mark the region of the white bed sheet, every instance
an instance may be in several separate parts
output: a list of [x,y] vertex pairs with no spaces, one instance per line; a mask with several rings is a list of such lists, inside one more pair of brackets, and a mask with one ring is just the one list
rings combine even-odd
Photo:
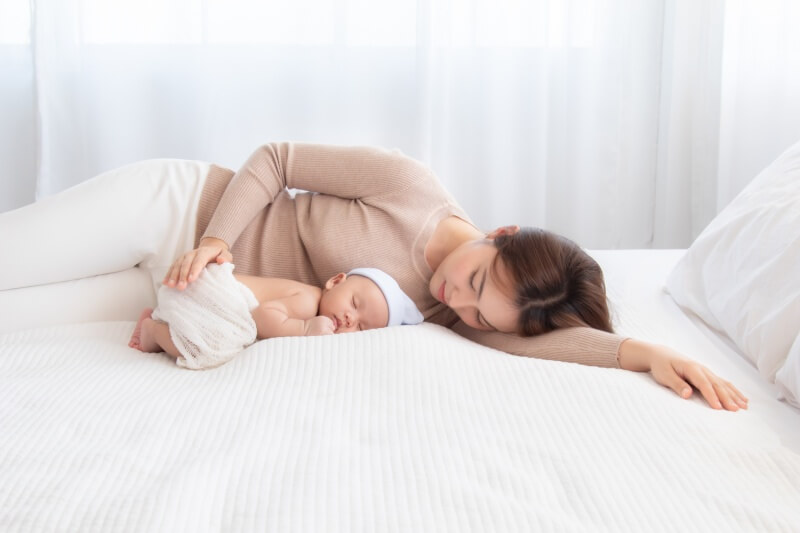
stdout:
[[212,371],[188,372],[161,356],[141,354],[125,346],[133,324],[127,321],[57,326],[4,334],[0,343],[0,531],[436,531],[800,531],[800,455],[797,411],[781,402],[729,348],[714,341],[661,295],[657,275],[678,252],[596,252],[605,269],[621,332],[675,345],[739,385],[752,398],[750,410],[736,413],[714,411],[698,400],[683,401],[642,374],[511,356],[472,344],[447,330],[428,324],[329,337],[272,339],[255,344],[230,363]]
[[778,401],[779,387],[766,381],[726,335],[709,327],[696,315],[684,312],[663,288],[664,281],[685,250],[606,250],[591,252],[604,270],[609,298],[616,329],[620,334],[667,345],[702,363],[732,383],[750,398],[750,411],[774,427],[781,439],[795,452],[800,453],[800,411],[784,401]]

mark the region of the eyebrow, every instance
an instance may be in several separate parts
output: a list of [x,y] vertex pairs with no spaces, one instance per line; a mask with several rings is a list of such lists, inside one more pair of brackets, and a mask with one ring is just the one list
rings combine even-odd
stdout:
[[[483,271],[483,275],[478,291],[478,301],[481,298],[486,280],[488,271],[488,267]],[[500,331],[496,327],[491,324],[482,313],[478,309],[478,313],[483,320],[488,326],[496,331]]]

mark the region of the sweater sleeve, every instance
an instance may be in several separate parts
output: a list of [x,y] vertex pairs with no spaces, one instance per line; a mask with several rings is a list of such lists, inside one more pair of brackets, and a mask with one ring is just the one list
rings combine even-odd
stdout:
[[259,147],[236,173],[226,188],[203,236],[220,238],[232,246],[250,221],[285,189],[297,189],[350,199],[359,199],[367,203],[382,196],[391,195],[404,191],[413,183],[426,178],[431,171],[425,166],[400,152],[371,147],[348,147],[294,143],[274,143]]
[[619,368],[618,354],[619,346],[627,338],[592,328],[567,328],[532,337],[524,337],[496,332],[477,331],[460,321],[451,329],[460,335],[482,345],[516,355],[569,362],[602,367]]

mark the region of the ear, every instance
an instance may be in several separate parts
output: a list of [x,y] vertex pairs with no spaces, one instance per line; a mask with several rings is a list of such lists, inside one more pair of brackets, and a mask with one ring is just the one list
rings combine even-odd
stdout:
[[342,282],[347,278],[346,274],[342,272],[334,276],[328,280],[325,284],[325,289],[330,290],[335,286]]
[[513,225],[509,226],[503,226],[498,228],[487,234],[486,238],[491,240],[496,238],[502,235],[513,235],[520,231],[520,227],[517,225]]

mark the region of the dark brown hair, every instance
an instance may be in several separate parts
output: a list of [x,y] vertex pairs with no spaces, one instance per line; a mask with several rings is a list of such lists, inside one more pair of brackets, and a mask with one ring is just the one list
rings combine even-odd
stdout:
[[515,293],[515,303],[520,312],[516,333],[523,336],[531,336],[566,327],[586,326],[613,333],[607,300],[603,273],[597,262],[575,243],[567,238],[539,228],[522,228],[514,235],[499,235],[494,241],[499,253],[494,261],[501,261],[510,279],[504,281],[513,285]]

